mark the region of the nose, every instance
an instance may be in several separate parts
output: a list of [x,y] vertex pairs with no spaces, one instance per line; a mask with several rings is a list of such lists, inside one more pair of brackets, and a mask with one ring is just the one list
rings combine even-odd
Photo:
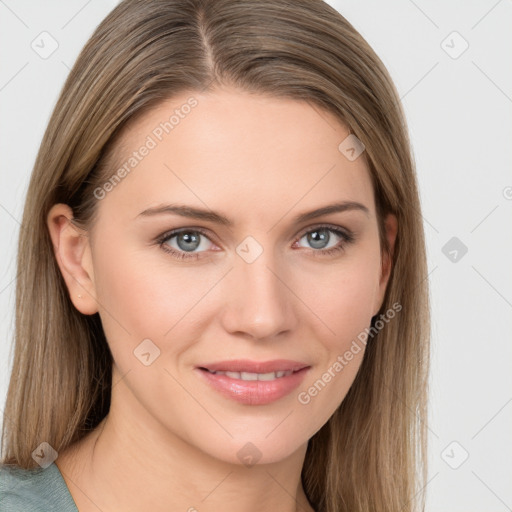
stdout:
[[272,338],[286,331],[293,330],[297,323],[295,308],[297,301],[288,283],[290,277],[277,263],[269,250],[264,252],[254,261],[249,263],[240,257],[236,256],[233,268],[225,280],[223,292],[225,299],[222,320],[225,329],[232,334],[240,334],[260,340]]

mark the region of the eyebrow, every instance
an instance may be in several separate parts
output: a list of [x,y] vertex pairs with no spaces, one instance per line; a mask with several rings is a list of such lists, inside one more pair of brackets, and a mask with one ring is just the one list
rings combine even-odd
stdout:
[[[215,223],[229,227],[233,227],[233,222],[222,214],[209,210],[184,205],[168,204],[146,209],[136,217],[148,217],[165,214],[173,214],[181,216]],[[364,205],[360,203],[352,201],[347,201],[330,204],[314,210],[300,214],[293,219],[297,223],[302,223],[327,214],[351,211],[360,211],[369,216],[369,209]]]

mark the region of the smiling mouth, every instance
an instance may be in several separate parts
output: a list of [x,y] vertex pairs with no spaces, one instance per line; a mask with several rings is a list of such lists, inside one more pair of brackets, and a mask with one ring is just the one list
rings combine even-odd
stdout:
[[[225,397],[245,405],[267,405],[288,395],[301,384],[307,373],[311,370],[311,366],[298,363],[291,364],[285,363],[256,363],[246,364],[230,362],[231,370],[217,370],[199,366],[194,369],[208,385]],[[259,371],[234,371],[246,369],[251,366]],[[226,364],[217,362],[214,366],[226,368]],[[270,365],[274,366],[274,371],[270,371]],[[281,369],[276,369],[275,366],[281,366]]]

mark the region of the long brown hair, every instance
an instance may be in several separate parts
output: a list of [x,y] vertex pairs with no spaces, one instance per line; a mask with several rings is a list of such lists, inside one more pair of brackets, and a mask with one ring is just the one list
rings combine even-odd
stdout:
[[203,91],[224,84],[251,92],[305,101],[338,117],[366,147],[365,154],[374,188],[383,250],[387,250],[382,221],[388,212],[398,216],[398,232],[392,259],[393,267],[380,314],[400,303],[401,311],[368,341],[362,365],[345,399],[326,424],[309,441],[302,476],[305,492],[317,512],[410,511],[424,508],[423,494],[416,495],[426,478],[427,393],[430,325],[424,234],[414,164],[400,100],[387,70],[369,45],[341,14],[320,0],[124,0],[103,20],[83,49],[69,75],[42,140],[28,190],[19,239],[14,362],[5,408],[2,437],[3,463],[28,469],[36,465],[30,453],[44,440],[59,452],[80,439],[104,418],[110,406],[112,359],[98,315],[83,315],[74,308],[56,262],[46,223],[47,213],[56,202],[71,205],[76,222],[88,227],[93,224],[97,203],[94,190],[108,179],[113,170],[107,165],[122,129],[160,102],[182,91]]

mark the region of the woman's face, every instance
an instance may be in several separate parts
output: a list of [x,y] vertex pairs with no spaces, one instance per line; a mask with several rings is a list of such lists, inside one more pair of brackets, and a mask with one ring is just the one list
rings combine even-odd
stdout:
[[[274,462],[304,448],[309,438],[323,426],[343,400],[356,375],[364,353],[364,344],[354,345],[382,304],[388,272],[387,258],[381,270],[381,254],[373,191],[364,156],[351,138],[343,142],[350,133],[336,118],[305,102],[251,95],[228,88],[209,94],[185,93],[165,102],[137,121],[122,139],[111,171],[116,177],[96,191],[99,217],[92,231],[85,264],[93,298],[86,294],[81,303],[85,311],[89,300],[98,309],[115,364],[112,411],[121,411],[144,428],[155,427],[170,439],[176,437],[214,457],[232,463]],[[316,216],[312,213],[327,207],[348,203],[346,207]],[[272,374],[272,370],[296,370],[292,375]],[[206,369],[235,372],[215,375]]]

